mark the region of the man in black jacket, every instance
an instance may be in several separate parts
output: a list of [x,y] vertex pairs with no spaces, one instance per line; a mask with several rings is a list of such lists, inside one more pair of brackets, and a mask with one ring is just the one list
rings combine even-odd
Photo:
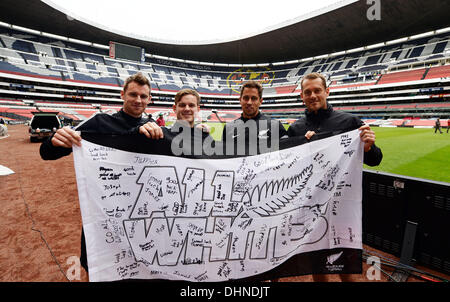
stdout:
[[85,133],[110,134],[130,134],[136,132],[139,126],[147,122],[156,122],[151,118],[146,118],[142,116],[151,99],[151,86],[149,80],[141,73],[137,73],[127,79],[121,92],[121,97],[123,101],[123,108],[118,112],[111,115],[104,113],[97,114],[82,123],[75,129],[68,126],[58,129],[55,134],[41,144],[40,149],[40,155],[45,160],[54,160],[70,154],[72,151],[72,144],[80,146],[81,137],[78,131]]
[[[305,76],[302,80],[301,85],[302,89],[301,93],[301,97],[306,107],[305,117],[301,118],[292,124],[288,130],[289,137],[298,136],[304,136],[310,140],[314,135],[317,137],[324,137],[348,131],[357,129],[361,130],[360,137],[364,144],[364,163],[371,166],[376,166],[382,161],[382,152],[375,144],[375,133],[356,116],[349,113],[336,111],[332,107],[327,101],[330,91],[326,84],[326,79],[320,73],[312,73]],[[328,280],[326,275],[321,275],[313,274],[312,276],[314,281],[321,282]],[[351,281],[351,275],[340,274],[341,281]]]
[[226,155],[253,155],[263,153],[267,151],[274,151],[278,150],[278,145],[279,139],[287,134],[287,132],[281,123],[261,113],[259,109],[263,101],[262,95],[263,89],[260,83],[253,81],[246,81],[241,88],[239,100],[242,110],[241,117],[225,125],[222,135],[222,140],[226,150]]
[[[55,134],[42,143],[40,147],[40,154],[43,160],[54,160],[69,155],[72,151],[73,144],[80,146],[81,136],[78,131],[87,134],[123,135],[135,133],[139,126],[147,122],[155,122],[150,118],[144,118],[143,114],[151,99],[151,85],[148,79],[142,73],[138,73],[126,79],[121,95],[123,102],[123,108],[117,113],[110,115],[103,113],[96,114],[78,126],[75,130],[68,126],[58,129]],[[81,252],[80,261],[82,266],[88,271],[84,232],[82,229],[81,240]]]
[[335,111],[327,101],[330,91],[326,84],[326,80],[320,73],[312,73],[307,75],[302,79],[301,86],[302,86],[301,97],[306,107],[305,113],[305,117],[301,118],[295,122],[289,127],[288,132],[289,137],[296,136],[304,136],[309,139],[314,135],[331,135],[356,129],[361,130],[360,136],[364,144],[364,163],[370,166],[375,166],[379,165],[382,159],[382,152],[375,144],[375,133],[356,116],[345,112]]

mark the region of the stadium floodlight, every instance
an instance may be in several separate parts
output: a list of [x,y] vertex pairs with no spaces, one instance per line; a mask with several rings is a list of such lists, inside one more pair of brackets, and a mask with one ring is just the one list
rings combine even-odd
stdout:
[[109,50],[109,46],[104,45],[95,43],[92,43],[92,46],[97,48]]
[[72,38],[68,38],[68,41],[71,42],[78,43],[78,44],[90,46],[93,43],[85,41]]
[[442,29],[436,30],[436,34],[441,34],[442,33],[449,32],[450,31],[450,27],[446,27],[448,28],[444,28]]
[[366,46],[366,49],[370,49],[377,48],[385,46],[385,43],[383,42],[381,43],[374,44],[372,45]]
[[330,58],[332,56],[337,56],[345,54],[345,51],[341,51],[337,52],[330,54]]
[[346,51],[346,53],[350,53],[362,51],[364,50],[364,47],[361,47],[352,49]]
[[404,38],[397,39],[389,41],[384,44],[389,45],[390,45],[399,43],[404,42],[408,40],[408,37],[404,37]]
[[170,57],[155,55],[153,55],[154,58],[159,59],[163,59],[168,60],[169,58]]
[[13,25],[11,25],[11,29],[12,27],[13,29],[22,31],[34,34],[40,35],[40,31],[35,30],[19,26]]
[[435,33],[434,31],[430,31],[428,32],[416,35],[410,37],[411,41],[413,39],[415,39],[421,38],[434,35]]
[[69,39],[66,37],[62,36],[49,33],[43,32],[42,31],[42,35],[50,38],[61,40],[67,41]]
[[327,54],[323,54],[325,55],[320,55],[313,58],[315,59],[319,59],[326,58],[330,55]]
[[202,65],[205,65],[214,66],[214,63],[208,62],[198,62]]

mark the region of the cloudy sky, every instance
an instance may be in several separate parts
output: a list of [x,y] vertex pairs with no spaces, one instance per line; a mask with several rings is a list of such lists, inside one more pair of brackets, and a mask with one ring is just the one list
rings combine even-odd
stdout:
[[77,19],[81,19],[119,31],[150,39],[155,41],[180,43],[213,42],[236,39],[252,35],[278,25],[300,17],[308,17],[319,10],[349,2],[349,0],[338,1],[334,0],[307,1],[303,0],[229,0],[225,1],[209,0],[162,0],[158,1],[142,0],[42,0],[47,3],[53,3]]

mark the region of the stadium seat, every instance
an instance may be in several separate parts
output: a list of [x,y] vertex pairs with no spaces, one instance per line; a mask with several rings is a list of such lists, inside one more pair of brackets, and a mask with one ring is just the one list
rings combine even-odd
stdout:
[[421,80],[426,70],[425,68],[421,68],[416,70],[408,71],[395,72],[382,75],[381,79],[378,82],[379,85],[383,84],[394,83],[409,81],[416,81]]
[[450,65],[444,65],[446,66],[434,67],[430,68],[425,78],[426,79],[428,79],[448,77],[450,76]]

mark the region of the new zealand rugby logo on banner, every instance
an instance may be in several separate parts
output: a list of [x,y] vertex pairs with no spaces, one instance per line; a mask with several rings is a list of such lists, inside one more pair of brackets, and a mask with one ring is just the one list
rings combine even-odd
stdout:
[[272,82],[275,77],[275,73],[270,68],[266,67],[261,67],[261,70],[255,71],[249,68],[241,68],[230,73],[227,78],[227,86],[234,91],[238,93],[240,92],[240,87],[242,83],[249,80],[253,80],[257,81],[262,84],[268,84]]

